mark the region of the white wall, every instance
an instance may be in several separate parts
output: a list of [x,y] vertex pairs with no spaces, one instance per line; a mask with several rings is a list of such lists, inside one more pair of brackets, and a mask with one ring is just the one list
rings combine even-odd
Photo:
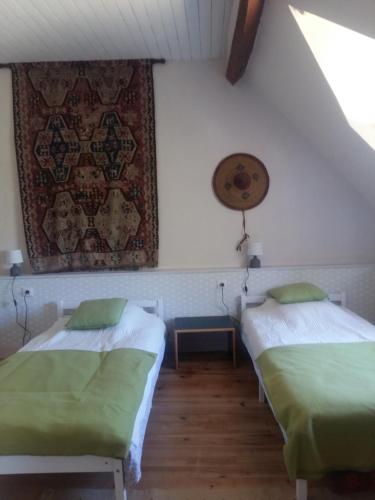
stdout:
[[247,213],[248,231],[264,243],[264,263],[270,265],[299,264],[321,264],[355,262],[375,262],[375,223],[372,210],[346,181],[340,178],[327,162],[291,127],[287,121],[264,101],[244,82],[232,87],[223,77],[224,68],[218,63],[175,63],[155,67],[160,223],[160,266],[164,268],[239,266],[242,260],[234,250],[240,236],[241,222],[240,213],[226,208],[217,201],[211,189],[211,180],[214,169],[222,158],[234,152],[248,152],[257,156],[265,163],[270,175],[270,190],[263,203]]
[[[13,114],[12,89],[11,74],[10,70],[4,69],[0,69],[0,250],[20,248],[25,248],[25,239],[23,229],[21,210],[21,204],[18,185],[17,170],[14,145]],[[5,271],[0,266],[0,275]]]
[[[364,263],[375,263],[375,224],[372,211],[351,186],[347,184],[289,124],[282,116],[265,102],[246,84],[239,84],[233,87],[225,80],[222,62],[175,62],[164,65],[154,65],[155,85],[160,237],[159,267],[163,269],[182,268],[237,267],[243,265],[243,257],[236,254],[235,247],[241,235],[241,213],[226,208],[217,201],[211,189],[211,179],[215,168],[222,158],[234,152],[248,152],[257,156],[265,163],[270,175],[270,191],[261,206],[247,212],[248,232],[264,243],[264,265]],[[12,123],[11,82],[9,70],[0,70],[0,249],[25,247],[17,182]]]

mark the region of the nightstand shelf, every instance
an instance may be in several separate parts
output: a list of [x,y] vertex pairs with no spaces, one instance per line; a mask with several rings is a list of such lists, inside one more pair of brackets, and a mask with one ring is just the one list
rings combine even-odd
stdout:
[[210,333],[224,333],[232,335],[232,352],[233,366],[236,367],[236,328],[232,319],[228,316],[207,316],[203,317],[181,317],[175,318],[174,331],[175,364],[177,370],[179,366],[178,341],[179,335],[185,333],[196,333],[198,332],[203,334]]

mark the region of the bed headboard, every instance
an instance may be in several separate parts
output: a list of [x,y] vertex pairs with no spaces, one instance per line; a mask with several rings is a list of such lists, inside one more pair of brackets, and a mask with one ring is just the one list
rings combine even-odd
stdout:
[[[155,315],[163,320],[164,314],[163,299],[159,298],[160,299],[152,299],[128,300],[129,303],[139,306],[147,312]],[[65,315],[69,315],[78,307],[79,303],[60,300],[57,304],[57,317],[59,318]]]
[[[241,295],[241,314],[246,308],[256,307],[264,303],[264,302],[267,297],[265,294],[259,295]],[[334,292],[328,293],[328,300],[337,305],[344,307],[346,306],[346,295],[344,291]]]

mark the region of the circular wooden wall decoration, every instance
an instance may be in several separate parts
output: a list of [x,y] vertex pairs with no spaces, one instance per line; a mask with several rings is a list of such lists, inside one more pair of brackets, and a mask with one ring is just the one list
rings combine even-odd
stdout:
[[255,207],[261,203],[267,194],[269,186],[269,177],[265,166],[259,159],[252,155],[243,153],[237,153],[224,158],[219,164],[216,169],[213,176],[213,189],[218,199],[227,207],[236,210],[247,210]]

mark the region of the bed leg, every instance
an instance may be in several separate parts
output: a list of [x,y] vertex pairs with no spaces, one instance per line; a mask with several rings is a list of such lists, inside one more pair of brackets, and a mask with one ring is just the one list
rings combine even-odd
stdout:
[[258,398],[259,402],[264,403],[265,401],[265,395],[264,390],[261,384],[262,383],[258,383]]
[[296,500],[307,500],[307,496],[308,488],[307,480],[297,479],[296,482]]
[[122,461],[120,460],[114,460],[113,466],[114,466],[113,472],[114,474],[115,499],[116,500],[126,500],[127,496],[126,491],[124,488],[123,469]]

